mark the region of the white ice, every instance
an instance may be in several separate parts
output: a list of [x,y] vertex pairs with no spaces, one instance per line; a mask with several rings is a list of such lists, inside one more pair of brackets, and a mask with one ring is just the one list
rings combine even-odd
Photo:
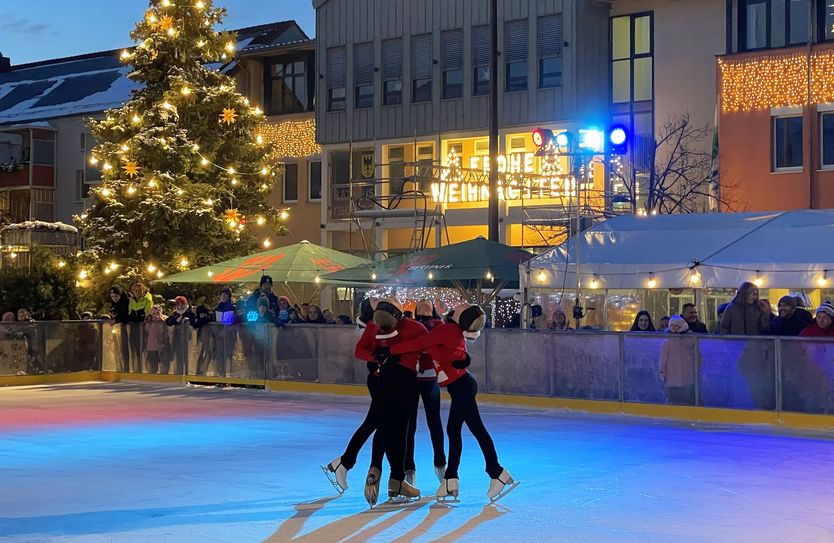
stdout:
[[[460,505],[440,507],[427,497],[417,504],[369,511],[361,494],[370,443],[349,475],[350,490],[338,498],[318,467],[339,454],[366,411],[367,399],[338,396],[289,394],[249,390],[203,389],[135,384],[84,383],[80,384],[0,389],[0,541],[75,542],[170,542],[411,541],[724,542],[834,542],[834,434],[787,433],[768,427],[731,427],[694,425],[608,415],[594,415],[482,405],[482,415],[495,441],[501,462],[522,484],[500,502],[505,508],[488,506],[483,459],[474,439],[465,432]],[[426,496],[438,487],[431,464],[430,442],[421,416],[417,438],[418,485]]]

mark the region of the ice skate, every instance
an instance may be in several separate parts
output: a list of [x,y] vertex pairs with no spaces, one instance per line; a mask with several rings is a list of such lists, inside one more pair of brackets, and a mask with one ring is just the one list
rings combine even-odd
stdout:
[[459,503],[459,479],[456,478],[448,479],[443,478],[441,483],[435,494],[438,502],[447,503]]
[[497,479],[491,479],[487,495],[491,503],[495,503],[504,496],[518,486],[519,482],[515,481],[507,470],[503,470]]
[[326,466],[321,466],[321,468],[327,478],[340,495],[348,489],[347,476],[348,470],[341,462],[341,457],[337,457]]
[[405,476],[405,481],[412,486],[416,486],[416,470],[407,470]]
[[389,479],[388,488],[389,501],[393,503],[406,503],[420,498],[420,490],[416,488],[407,482],[394,479]]
[[436,476],[438,479],[439,483],[443,483],[443,481],[445,477],[446,466],[445,465],[441,465],[439,466],[435,466],[435,472]]
[[372,509],[376,505],[379,495],[379,489],[381,474],[379,469],[375,467],[370,467],[366,480],[364,491],[365,498]]

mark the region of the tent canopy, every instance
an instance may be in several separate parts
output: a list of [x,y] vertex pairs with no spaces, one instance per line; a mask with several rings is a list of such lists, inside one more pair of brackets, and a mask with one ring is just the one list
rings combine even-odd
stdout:
[[328,274],[324,279],[367,285],[390,285],[420,287],[446,287],[469,291],[500,288],[516,288],[519,283],[519,264],[531,258],[532,253],[478,237],[471,240],[392,258],[386,261],[366,264],[350,269]]
[[[615,217],[597,225],[565,243],[533,259],[522,268],[522,283],[534,288],[576,288],[578,271],[583,288],[621,289],[648,288],[651,278],[656,288],[736,288],[743,282],[759,278],[763,287],[784,288],[818,288],[820,279],[827,274],[834,280],[834,210],[801,210],[784,212],[701,214]],[[697,275],[700,279],[694,283],[692,275]]]
[[163,278],[158,282],[177,283],[205,283],[209,284],[248,283],[258,283],[262,275],[270,275],[275,283],[313,283],[326,282],[323,275],[370,262],[352,255],[313,244],[305,240],[299,243],[230,260],[209,266],[187,271]]

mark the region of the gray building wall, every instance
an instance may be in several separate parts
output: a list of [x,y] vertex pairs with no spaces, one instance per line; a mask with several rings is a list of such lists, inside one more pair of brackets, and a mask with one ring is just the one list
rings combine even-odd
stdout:
[[[489,24],[488,0],[314,0],[317,11],[317,64],[320,77],[317,92],[317,121],[319,142],[326,145],[354,141],[401,138],[451,132],[488,129],[488,96],[473,96],[472,27]],[[579,0],[520,0],[499,3],[499,51],[504,49],[504,22],[525,19],[528,23],[528,86],[527,91],[504,93],[505,70],[504,61],[499,59],[499,98],[500,126],[507,127],[562,121],[602,121],[606,117],[608,94],[607,42],[608,8],[605,3]],[[563,17],[564,46],[562,87],[538,89],[537,17],[561,13]],[[441,31],[463,28],[463,99],[442,99],[442,71],[439,63]],[[403,98],[401,106],[382,106],[381,57],[381,40],[403,37]],[[411,37],[431,32],[434,64],[432,68],[432,102],[411,103]],[[353,105],[353,44],[373,41],[375,63],[373,108],[354,110]],[[346,109],[342,111],[327,111],[327,48],[346,46]]]

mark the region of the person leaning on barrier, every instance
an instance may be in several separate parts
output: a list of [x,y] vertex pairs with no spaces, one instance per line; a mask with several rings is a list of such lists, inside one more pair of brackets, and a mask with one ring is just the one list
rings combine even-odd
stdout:
[[306,322],[313,324],[326,324],[327,322],[323,315],[322,311],[318,306],[314,304],[310,304],[308,308],[307,318]]
[[547,324],[547,329],[559,331],[560,330],[572,330],[567,320],[567,317],[564,311],[561,307],[557,307],[554,311],[550,321]]
[[213,313],[211,309],[204,305],[199,305],[194,312],[194,318],[190,320],[191,326],[196,330],[199,349],[195,371],[196,375],[204,375],[207,369],[212,356],[213,342],[214,335],[211,327],[205,325],[211,322]]
[[2,322],[16,322],[16,318],[15,313],[9,311],[2,314]]
[[654,332],[656,331],[652,321],[651,316],[648,311],[644,310],[640,310],[637,314],[630,330],[632,332]]
[[834,305],[829,301],[825,301],[818,307],[814,321],[799,334],[802,337],[834,337]]
[[702,334],[708,334],[708,330],[706,324],[698,320],[698,314],[697,307],[692,303],[685,303],[682,308],[682,312],[680,316],[686,321],[690,332]]
[[196,315],[189,304],[186,296],[177,296],[174,301],[175,306],[172,314],[166,319],[165,324],[170,327],[174,326],[173,336],[175,360],[176,365],[175,369],[176,375],[182,375],[187,364],[188,354],[188,346],[190,333],[187,327],[189,325],[194,326],[197,319]]
[[129,299],[121,287],[113,285],[110,289],[109,293],[111,301],[110,312],[111,319],[116,323],[128,323],[129,307]]
[[770,327],[769,334],[779,336],[797,336],[812,323],[814,317],[806,310],[797,307],[797,303],[795,298],[791,296],[784,296],[779,299],[777,308],[778,315]]
[[723,335],[763,335],[769,329],[769,316],[763,311],[759,302],[759,289],[752,282],[744,282],[739,288],[735,296],[726,309],[722,317],[719,329],[719,333]]
[[[258,306],[262,297],[267,298],[268,308],[268,312],[272,314],[270,322],[274,321],[279,314],[279,298],[273,292],[273,279],[268,275],[263,275],[260,280],[259,288],[253,292],[246,300],[246,305],[247,321],[251,321],[255,319],[255,315],[259,312]],[[251,314],[252,319],[248,319]]]

